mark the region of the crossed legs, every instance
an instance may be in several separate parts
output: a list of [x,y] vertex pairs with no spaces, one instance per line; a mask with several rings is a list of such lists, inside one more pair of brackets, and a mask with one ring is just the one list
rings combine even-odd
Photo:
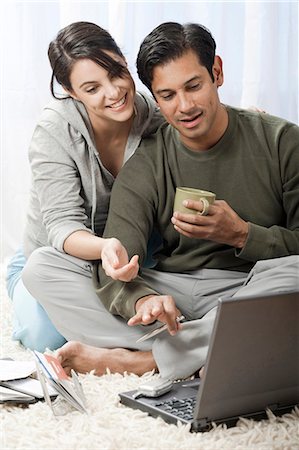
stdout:
[[299,255],[275,260],[260,261],[250,275],[234,272],[206,269],[186,274],[165,274],[151,269],[143,271],[145,280],[161,293],[173,295],[178,307],[189,321],[176,336],[170,336],[165,332],[155,339],[136,344],[138,338],[155,326],[143,327],[128,327],[123,319],[113,316],[107,312],[94,292],[91,277],[91,265],[87,262],[58,252],[51,248],[43,248],[32,254],[23,272],[23,281],[29,291],[38,298],[56,327],[69,342],[57,351],[65,370],[73,368],[79,372],[88,372],[93,369],[98,376],[105,373],[107,367],[113,372],[133,372],[139,375],[157,368],[163,377],[171,379],[184,378],[199,370],[204,365],[214,321],[218,296],[227,295],[237,297],[238,293],[242,296],[260,294],[276,291],[298,290]]

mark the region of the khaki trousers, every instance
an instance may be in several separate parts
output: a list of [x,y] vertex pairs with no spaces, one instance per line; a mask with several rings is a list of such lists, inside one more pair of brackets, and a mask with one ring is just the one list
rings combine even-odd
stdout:
[[166,331],[156,337],[140,343],[136,343],[137,339],[158,325],[129,327],[121,317],[111,315],[102,304],[95,292],[92,280],[92,263],[57,251],[50,247],[43,247],[33,252],[27,262],[22,275],[24,284],[29,291],[42,305],[58,331],[68,340],[75,340],[98,347],[108,348],[123,347],[135,350],[152,350],[159,370],[162,376],[171,379],[176,379],[188,377],[205,364],[209,341],[212,331],[219,297],[229,296],[234,298],[258,295],[299,290],[299,255],[260,261],[257,262],[249,274],[225,270],[203,269],[186,273],[167,273],[149,269],[143,270],[143,279],[161,294],[172,295],[177,306],[188,321],[183,325],[183,329],[175,336],[170,336]]

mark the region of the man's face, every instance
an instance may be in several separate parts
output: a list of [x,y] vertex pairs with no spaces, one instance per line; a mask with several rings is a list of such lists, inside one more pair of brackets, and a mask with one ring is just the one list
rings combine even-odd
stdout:
[[158,66],[153,70],[152,90],[161,111],[167,121],[179,131],[181,140],[186,146],[192,149],[197,150],[207,149],[216,144],[223,134],[227,126],[227,114],[225,108],[221,105],[218,95],[218,87],[223,84],[222,64],[221,59],[216,56],[213,68],[215,81],[213,82],[207,69],[199,63],[197,55],[190,49],[180,57],[164,65]]

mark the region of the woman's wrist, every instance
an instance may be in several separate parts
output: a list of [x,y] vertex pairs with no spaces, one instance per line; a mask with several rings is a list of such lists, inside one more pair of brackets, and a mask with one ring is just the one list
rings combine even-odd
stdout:
[[101,259],[101,255],[103,250],[106,239],[96,236],[88,231],[82,230],[73,233],[65,240],[64,245],[64,251],[69,254],[78,258],[88,260],[96,260]]

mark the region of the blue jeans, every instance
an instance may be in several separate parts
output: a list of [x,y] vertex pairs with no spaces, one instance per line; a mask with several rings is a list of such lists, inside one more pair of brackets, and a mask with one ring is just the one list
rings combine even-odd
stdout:
[[50,320],[44,309],[32,295],[28,291],[25,287],[21,279],[22,271],[26,263],[26,259],[21,249],[19,249],[12,258],[7,268],[7,274],[6,283],[8,294],[13,303],[13,331],[12,338],[21,342],[25,347],[42,352],[47,348],[53,350],[62,346],[66,341],[64,337],[58,332]]

